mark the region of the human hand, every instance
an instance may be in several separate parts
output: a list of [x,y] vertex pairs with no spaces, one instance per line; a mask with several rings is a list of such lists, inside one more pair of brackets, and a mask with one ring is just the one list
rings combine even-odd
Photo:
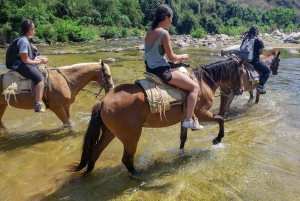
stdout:
[[181,60],[189,60],[190,59],[190,55],[188,54],[182,54],[181,56]]
[[41,64],[46,64],[48,62],[48,58],[40,58]]

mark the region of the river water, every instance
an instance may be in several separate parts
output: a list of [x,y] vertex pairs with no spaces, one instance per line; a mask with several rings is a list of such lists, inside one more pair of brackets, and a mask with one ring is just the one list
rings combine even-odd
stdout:
[[[300,84],[300,57],[299,50],[281,49],[282,54],[279,75],[270,77],[266,85],[267,94],[261,96],[259,104],[247,103],[249,95],[245,93],[235,99],[225,117],[225,136],[221,144],[213,146],[211,142],[218,132],[218,125],[214,123],[202,123],[205,128],[199,131],[189,132],[184,153],[179,152],[179,124],[169,127],[158,129],[144,128],[135,157],[136,168],[146,170],[146,176],[140,180],[131,179],[121,160],[123,150],[121,142],[116,139],[107,147],[98,160],[92,173],[84,178],[66,171],[72,162],[79,162],[83,137],[88,124],[92,107],[97,101],[92,94],[80,91],[72,108],[72,118],[75,124],[72,130],[59,130],[62,124],[55,114],[48,110],[44,113],[36,114],[33,110],[22,110],[8,107],[2,120],[8,128],[8,133],[0,133],[0,200],[16,201],[25,200],[70,200],[78,201],[87,200],[92,201],[115,200],[260,200],[299,200],[300,172],[300,92],[299,88]],[[94,62],[100,59],[114,58],[118,61],[109,64],[116,86],[122,83],[133,83],[136,79],[143,78],[144,65],[141,59],[143,52],[126,48],[140,44],[142,39],[133,40],[117,40],[95,44],[85,44],[38,46],[44,56],[48,57],[55,66],[61,66],[87,62]],[[220,49],[192,48],[185,49],[174,49],[175,53],[188,52],[194,62],[201,64],[210,63],[223,59],[218,56]],[[8,71],[4,68],[4,59],[5,49],[0,49],[0,73]],[[122,52],[106,52],[101,49],[113,49],[117,47],[124,47]],[[219,100],[216,96],[211,112],[217,113]],[[91,83],[86,88],[96,92],[99,88]]]

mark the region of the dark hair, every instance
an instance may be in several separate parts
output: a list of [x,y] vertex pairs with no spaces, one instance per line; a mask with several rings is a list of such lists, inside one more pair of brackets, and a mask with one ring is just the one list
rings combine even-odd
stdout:
[[248,36],[252,36],[251,35],[255,37],[257,37],[259,32],[258,26],[254,25],[252,26],[251,26],[249,30],[247,30],[249,31],[245,33],[247,37]]
[[32,20],[28,19],[24,19],[20,24],[21,29],[25,35],[28,31],[29,31],[29,29],[32,25],[34,22]]
[[166,4],[160,4],[156,9],[153,21],[151,27],[152,31],[153,30],[157,27],[159,22],[163,21],[166,18],[164,17],[169,17],[173,16],[173,12],[171,8]]

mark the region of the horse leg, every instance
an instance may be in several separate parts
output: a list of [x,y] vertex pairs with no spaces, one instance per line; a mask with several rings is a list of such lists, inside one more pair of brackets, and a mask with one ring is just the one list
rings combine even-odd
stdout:
[[0,129],[6,129],[6,128],[3,123],[2,120],[2,118],[7,107],[7,105],[0,105]]
[[50,108],[57,116],[63,123],[63,127],[69,127],[71,126],[71,122],[68,117],[66,110],[64,107],[59,107],[53,110]]
[[260,93],[257,89],[256,91],[256,98],[255,103],[257,104],[259,102],[260,94]]
[[195,110],[195,114],[200,121],[201,122],[217,122],[219,125],[219,132],[217,137],[213,139],[213,143],[214,145],[220,143],[221,143],[221,141],[224,136],[224,118],[222,116],[213,114],[209,111]]
[[71,113],[70,106],[69,106],[65,108],[66,114],[70,125],[70,127],[73,123],[71,119]]
[[221,143],[221,141],[224,136],[224,119],[223,117],[218,115],[214,115],[214,118],[217,123],[218,121],[219,127],[219,132],[217,137],[213,139],[213,144],[215,145]]
[[138,141],[139,140],[134,140],[133,142],[127,141],[129,142],[123,142],[124,148],[124,150],[122,160],[123,163],[126,167],[129,172],[134,176],[138,176],[142,173],[141,172],[136,170],[134,166],[134,156],[136,152]]
[[89,161],[87,166],[87,170],[85,171],[90,172],[94,167],[95,163],[100,156],[103,151],[115,137],[113,133],[103,124],[102,131],[102,133],[99,141],[95,146],[95,150],[92,155]]
[[135,155],[139,139],[141,135],[142,130],[142,126],[132,125],[131,127],[129,122],[126,127],[127,128],[122,127],[122,129],[118,129],[118,131],[114,131],[115,136],[122,142],[124,149],[123,153],[122,162],[130,173],[133,175],[131,176],[137,176],[141,175],[141,172],[136,170],[134,166],[134,155]]
[[[187,128],[181,126],[180,139],[181,140],[180,145],[180,149],[184,149],[184,146],[187,139]],[[182,126],[182,121],[181,124]]]
[[235,95],[233,93],[229,93],[231,94],[225,96],[223,95],[221,96],[220,105],[220,109],[218,115],[222,116],[223,118],[226,111],[227,111],[231,104],[233,100]]
[[249,91],[250,99],[249,97],[248,103],[252,101],[254,99],[253,90],[251,91]]

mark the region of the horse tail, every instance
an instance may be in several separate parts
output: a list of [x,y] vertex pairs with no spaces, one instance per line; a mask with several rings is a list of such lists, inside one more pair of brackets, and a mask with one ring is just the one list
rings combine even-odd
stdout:
[[79,171],[86,167],[88,163],[93,155],[96,147],[100,140],[100,129],[102,128],[103,122],[100,113],[102,106],[102,101],[96,103],[93,108],[92,111],[91,118],[86,132],[84,138],[83,142],[81,160],[79,164],[75,164],[72,169],[70,170],[74,172]]

